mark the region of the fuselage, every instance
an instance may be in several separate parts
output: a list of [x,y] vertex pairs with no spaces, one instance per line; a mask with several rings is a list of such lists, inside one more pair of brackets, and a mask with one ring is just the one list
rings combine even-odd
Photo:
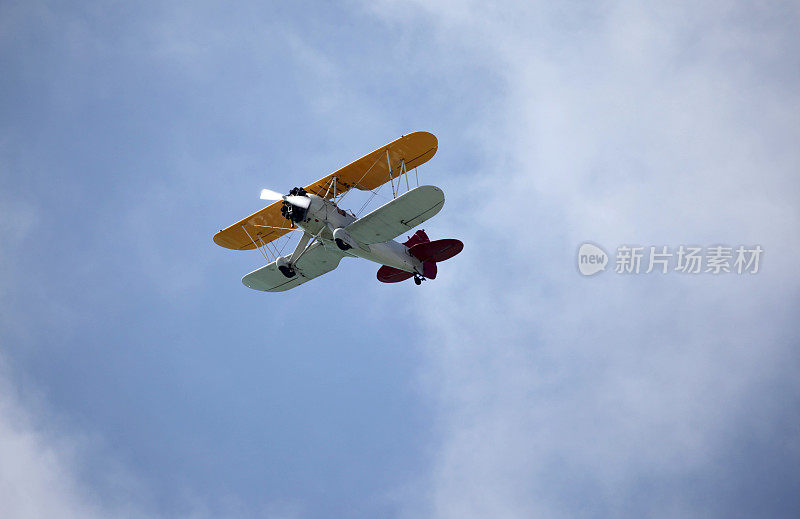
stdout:
[[313,194],[308,193],[311,203],[305,211],[299,211],[292,221],[311,236],[315,236],[327,249],[338,252],[345,256],[359,257],[365,259],[412,273],[421,274],[423,270],[422,262],[411,254],[406,246],[394,240],[372,244],[359,243],[347,233],[347,227],[358,219],[354,216],[341,209],[332,202]]

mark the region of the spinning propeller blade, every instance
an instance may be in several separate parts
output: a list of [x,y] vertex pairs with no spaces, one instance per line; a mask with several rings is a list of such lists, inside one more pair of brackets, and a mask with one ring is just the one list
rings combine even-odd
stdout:
[[295,206],[305,209],[309,207],[311,201],[308,197],[293,195],[283,195],[275,191],[267,189],[262,189],[260,196],[260,199],[267,200],[283,200]]
[[283,199],[289,203],[296,206],[306,209],[310,206],[311,201],[310,198],[303,196],[289,195],[291,196],[284,196]]
[[267,189],[261,189],[260,199],[267,200],[282,200],[285,196],[280,193]]

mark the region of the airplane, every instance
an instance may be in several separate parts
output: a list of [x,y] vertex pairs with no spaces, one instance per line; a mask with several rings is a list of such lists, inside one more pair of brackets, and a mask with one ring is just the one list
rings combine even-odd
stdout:
[[[385,283],[396,283],[412,278],[418,286],[424,280],[437,278],[437,264],[462,252],[463,243],[456,239],[430,240],[423,229],[418,231],[401,243],[394,239],[437,214],[444,204],[444,194],[440,188],[429,185],[419,186],[416,168],[433,157],[438,148],[438,139],[432,134],[422,130],[403,136],[307,186],[294,188],[286,195],[267,189],[262,190],[260,199],[275,200],[272,204],[213,235],[213,241],[223,247],[236,250],[259,249],[269,263],[243,277],[241,282],[250,289],[271,292],[286,291],[335,269],[343,257],[358,257],[380,264],[376,279]],[[391,182],[393,200],[360,218],[340,208],[339,204],[351,189],[370,191],[374,198],[377,188]],[[302,230],[302,236],[291,255],[283,257],[273,241],[295,230]],[[408,173],[414,169],[417,187],[411,188]],[[401,194],[401,178],[405,175],[406,191]]]

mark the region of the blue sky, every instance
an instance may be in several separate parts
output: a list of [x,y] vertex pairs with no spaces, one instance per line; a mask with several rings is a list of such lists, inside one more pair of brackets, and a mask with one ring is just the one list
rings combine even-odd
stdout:
[[[800,460],[798,278],[798,51],[796,6],[654,4],[412,2],[382,1],[337,4],[107,3],[5,2],[0,7],[0,392],[0,515],[12,517],[622,517],[797,517]],[[285,190],[314,180],[404,133],[420,129],[437,134],[440,152],[421,169],[422,181],[443,187],[448,203],[424,228],[432,238],[459,237],[466,249],[423,286],[378,284],[372,263],[345,260],[336,272],[285,294],[264,294],[244,289],[239,278],[260,265],[258,253],[235,253],[213,245],[212,233],[260,207],[259,189]],[[755,276],[601,275],[586,279],[575,271],[575,251],[584,240],[604,245],[759,244],[765,249],[761,271]]]

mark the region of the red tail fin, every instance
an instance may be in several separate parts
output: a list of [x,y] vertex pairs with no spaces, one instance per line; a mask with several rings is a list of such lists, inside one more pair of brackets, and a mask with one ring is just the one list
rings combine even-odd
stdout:
[[424,261],[423,264],[423,277],[430,279],[435,279],[437,274],[438,269],[436,263],[432,261]]
[[424,230],[420,229],[411,237],[403,244],[407,247],[410,248],[418,244],[431,242],[430,241]]

